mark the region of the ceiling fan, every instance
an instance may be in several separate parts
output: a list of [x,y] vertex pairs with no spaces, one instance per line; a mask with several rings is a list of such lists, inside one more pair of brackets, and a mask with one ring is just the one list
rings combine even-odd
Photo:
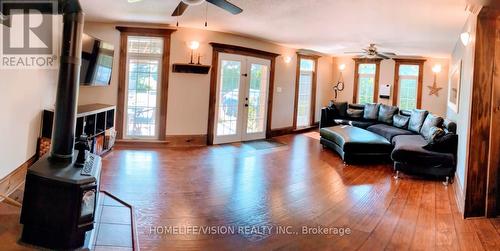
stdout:
[[392,52],[378,52],[377,47],[376,49],[376,44],[370,44],[367,48],[361,49],[364,51],[360,52],[344,52],[347,54],[362,54],[361,57],[366,58],[378,58],[389,59],[395,56],[396,56],[396,54]]
[[173,12],[171,16],[181,16],[186,10],[189,6],[193,6],[202,4],[203,2],[207,2],[212,4],[229,12],[235,15],[241,13],[243,10],[237,6],[225,0],[181,0],[181,1]]

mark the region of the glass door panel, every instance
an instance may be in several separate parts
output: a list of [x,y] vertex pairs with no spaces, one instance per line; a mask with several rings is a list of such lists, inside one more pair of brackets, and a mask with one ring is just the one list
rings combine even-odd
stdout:
[[252,140],[265,138],[267,119],[267,108],[269,84],[270,61],[251,57],[247,57],[247,72],[249,73],[246,81],[247,85],[246,90],[247,94],[245,98],[246,103],[245,108],[246,113],[244,127],[245,128],[242,140]]
[[160,60],[152,59],[129,59],[128,65],[129,67],[128,75],[127,120],[127,137],[132,138],[148,138],[157,136],[157,120],[156,120],[158,109],[157,110],[159,97],[157,91],[158,87],[159,73],[158,69],[161,62]]
[[237,134],[237,122],[239,113],[240,95],[241,62],[237,61],[223,60],[221,61],[220,84],[220,88],[218,100],[220,101],[218,110],[217,129],[217,136],[233,135]]

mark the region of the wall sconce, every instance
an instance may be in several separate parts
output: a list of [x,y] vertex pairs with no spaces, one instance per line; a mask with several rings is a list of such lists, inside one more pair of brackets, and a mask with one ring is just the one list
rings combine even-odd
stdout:
[[460,39],[463,45],[466,46],[469,44],[470,40],[470,33],[468,32],[464,32],[460,34]]
[[340,73],[339,78],[337,82],[333,87],[334,95],[334,100],[336,101],[338,97],[338,92],[340,92],[344,90],[344,82],[342,73],[344,69],[345,71],[346,65],[344,64],[340,64],[339,67]]
[[291,62],[292,58],[289,56],[284,56],[283,59],[286,64],[289,64]]
[[[192,41],[188,43],[188,47],[191,49],[191,60],[189,64],[194,64],[194,51],[198,49],[200,45],[201,44],[197,41]],[[200,62],[200,57],[198,54],[198,65]]]
[[429,89],[429,94],[430,96],[435,95],[438,97],[439,97],[439,92],[442,88],[437,86],[437,74],[441,72],[442,68],[443,67],[439,64],[437,64],[431,68],[434,73],[434,81],[432,86],[427,86]]

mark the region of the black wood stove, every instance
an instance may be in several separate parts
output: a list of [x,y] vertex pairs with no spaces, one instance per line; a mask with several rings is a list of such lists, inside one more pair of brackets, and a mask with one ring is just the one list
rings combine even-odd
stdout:
[[[55,108],[54,123],[50,156],[41,159],[28,169],[25,188],[23,204],[20,220],[23,226],[21,241],[26,243],[51,249],[74,249],[83,246],[85,239],[86,232],[93,229],[99,186],[101,163],[100,157],[89,153],[84,143],[80,143],[77,151],[74,150],[75,144],[75,129],[80,70],[81,44],[84,17],[78,0],[52,0],[57,5],[58,13],[53,13],[53,9],[38,9],[44,14],[62,14],[64,23],[59,75]],[[17,3],[3,5],[4,15],[9,15],[11,9],[30,9],[34,1],[17,1]],[[81,141],[86,141],[84,136]]]

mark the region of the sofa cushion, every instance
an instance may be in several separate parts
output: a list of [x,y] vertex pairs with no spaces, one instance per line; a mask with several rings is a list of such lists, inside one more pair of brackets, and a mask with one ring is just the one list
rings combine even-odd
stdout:
[[388,124],[393,124],[393,116],[398,113],[399,108],[395,106],[390,106],[382,104],[381,104],[379,108],[378,117],[378,121]]
[[420,133],[421,128],[424,121],[428,113],[426,110],[414,109],[413,109],[411,113],[411,114],[408,127],[409,130],[418,133]]
[[429,113],[426,117],[423,123],[421,128],[420,133],[426,140],[429,140],[432,136],[430,129],[433,127],[439,127],[441,126],[443,122],[443,118]]
[[365,106],[364,104],[349,104],[348,107],[350,109],[360,110],[364,110]]
[[388,140],[391,141],[393,137],[400,135],[413,135],[414,133],[407,130],[384,124],[377,124],[371,126],[367,128],[367,130],[373,132],[382,136]]
[[329,109],[333,110],[336,115],[340,117],[346,117],[348,104],[347,102],[340,102],[330,101],[328,107]]
[[361,119],[356,119],[352,118],[354,119],[336,119],[334,120],[335,124],[340,125],[348,125],[357,127],[362,128],[366,128],[375,124],[375,122],[371,121],[364,121]]
[[410,118],[411,117],[407,116],[397,114],[393,116],[393,126],[404,129],[407,129]]
[[391,155],[392,161],[422,165],[424,167],[428,166],[447,165],[454,165],[454,155],[450,153],[443,153],[435,151],[429,151],[423,147],[427,145],[427,141],[420,135],[400,135],[394,137],[392,141],[394,145],[394,149]]
[[388,140],[381,136],[366,130],[360,128],[349,126],[333,126],[333,127],[320,128],[320,134],[322,138],[326,139],[335,143],[345,152],[364,153],[390,153],[392,149],[392,145]]
[[378,116],[379,108],[379,104],[371,103],[373,104],[365,104],[363,118],[369,120],[377,120]]
[[434,151],[438,152],[456,154],[457,150],[458,142],[458,135],[454,133],[446,133],[445,135],[441,136],[430,142],[426,145],[423,148],[430,151]]
[[347,117],[350,118],[362,118],[363,116],[363,110],[359,110],[350,108],[346,110]]

